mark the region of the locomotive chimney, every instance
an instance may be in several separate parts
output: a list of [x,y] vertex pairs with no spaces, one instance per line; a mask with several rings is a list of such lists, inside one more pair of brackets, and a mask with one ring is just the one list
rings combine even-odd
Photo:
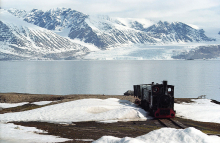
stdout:
[[163,92],[166,96],[167,94],[167,81],[164,80],[163,83]]
[[164,86],[167,86],[167,81],[164,80],[163,83]]

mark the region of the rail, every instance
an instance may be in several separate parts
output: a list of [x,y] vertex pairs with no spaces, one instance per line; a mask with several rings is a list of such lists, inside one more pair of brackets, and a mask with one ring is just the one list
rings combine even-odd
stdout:
[[[166,127],[174,128],[179,129],[184,129],[188,127],[186,126],[180,122],[175,119],[157,119],[160,124]],[[220,138],[220,134],[206,134],[208,135],[212,135],[219,136]]]

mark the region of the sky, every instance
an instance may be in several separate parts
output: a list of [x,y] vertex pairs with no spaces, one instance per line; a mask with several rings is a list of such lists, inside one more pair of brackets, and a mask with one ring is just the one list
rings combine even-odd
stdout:
[[91,15],[95,14],[108,15],[112,17],[133,18],[146,18],[152,20],[159,20],[172,22],[179,21],[184,22],[190,24],[194,24],[202,28],[205,27],[213,28],[220,27],[220,0],[0,0],[1,7],[5,9],[12,8],[16,8],[20,9],[29,10],[35,8],[43,10],[47,10],[53,8],[62,7],[71,8],[78,11],[82,12],[82,13]]

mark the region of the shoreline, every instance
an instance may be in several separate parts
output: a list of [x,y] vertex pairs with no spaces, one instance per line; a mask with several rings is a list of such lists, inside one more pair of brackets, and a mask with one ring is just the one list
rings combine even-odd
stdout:
[[[117,98],[123,100],[127,100],[133,103],[134,103],[135,99],[138,99],[133,96],[129,95],[130,96],[120,95],[114,95],[96,94],[77,94],[61,95],[43,94],[37,94],[21,93],[17,93],[11,92],[13,93],[0,93],[0,103],[15,103],[26,102],[33,103],[31,102],[46,101],[50,101],[65,102],[82,99],[93,98],[103,99],[112,98]],[[200,99],[198,98],[174,98],[174,103],[180,103],[184,102],[188,103],[192,102],[191,99]],[[220,105],[220,101],[214,100],[215,99],[210,99],[213,103],[218,104]]]

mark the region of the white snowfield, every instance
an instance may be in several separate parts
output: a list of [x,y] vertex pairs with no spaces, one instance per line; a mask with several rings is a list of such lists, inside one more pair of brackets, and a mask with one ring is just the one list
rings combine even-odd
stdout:
[[176,111],[176,116],[189,119],[196,120],[194,121],[209,122],[220,123],[220,105],[213,103],[212,103],[210,99],[192,99],[193,103],[189,103],[175,104],[174,107]]
[[183,129],[163,128],[156,130],[153,131],[147,134],[134,138],[127,137],[123,138],[119,138],[111,136],[104,136],[101,138],[93,142],[94,143],[218,143],[220,142],[220,138],[216,136],[209,136],[194,128],[190,127],[191,128]]
[[61,138],[56,136],[48,135],[41,135],[38,133],[47,133],[46,131],[40,130],[33,127],[25,127],[17,125],[15,125],[11,123],[6,124],[4,123],[0,123],[0,142],[3,143],[38,143],[55,142],[64,142],[70,140],[70,139]]
[[54,101],[41,101],[39,102],[34,102],[30,104],[40,105],[44,105],[49,104]]
[[14,107],[21,106],[28,103],[29,102],[23,102],[19,103],[0,103],[0,108],[10,108]]
[[[26,127],[17,126],[13,124],[7,124],[4,122],[17,121],[38,121],[42,122],[63,123],[68,123],[86,121],[111,122],[122,121],[137,121],[151,119],[151,117],[147,116],[148,113],[134,104],[130,102],[125,100],[121,100],[114,98],[110,98],[108,99],[85,99],[67,102],[48,106],[32,110],[20,112],[0,114],[0,129],[4,128],[5,130],[0,130],[0,142],[7,143],[12,142],[15,140],[26,143],[33,142],[57,142],[69,140],[53,136],[34,134],[37,132],[44,132],[32,128]],[[135,138],[127,137],[123,138],[119,138],[110,136],[105,136],[93,142],[96,143],[152,143],[150,142],[159,143],[215,143],[220,142],[220,137],[214,136],[209,136],[194,128],[192,127],[185,129],[181,129],[163,128]],[[212,100],[206,99],[198,99],[191,103],[187,103],[175,104],[176,116],[178,116],[190,119],[197,120],[205,122],[213,122],[220,123],[220,105],[210,102]],[[47,102],[38,103],[36,104],[44,104]],[[91,141],[94,139],[88,139]]]
[[130,121],[145,120],[147,119],[146,114],[148,113],[142,109],[138,107],[134,104],[126,100],[121,100],[114,98],[104,99],[106,100],[98,99],[85,99],[68,102],[52,105],[32,110],[21,112],[9,113],[1,114],[0,117],[0,121],[2,122],[19,121],[38,121],[43,122],[64,123],[68,123],[84,121],[101,121],[105,122],[126,121]]
[[[20,103],[0,103],[0,108],[10,108],[24,105],[30,103],[28,102],[22,102]],[[45,105],[50,103],[54,101],[41,101],[39,102],[34,102],[30,104],[41,105]]]

